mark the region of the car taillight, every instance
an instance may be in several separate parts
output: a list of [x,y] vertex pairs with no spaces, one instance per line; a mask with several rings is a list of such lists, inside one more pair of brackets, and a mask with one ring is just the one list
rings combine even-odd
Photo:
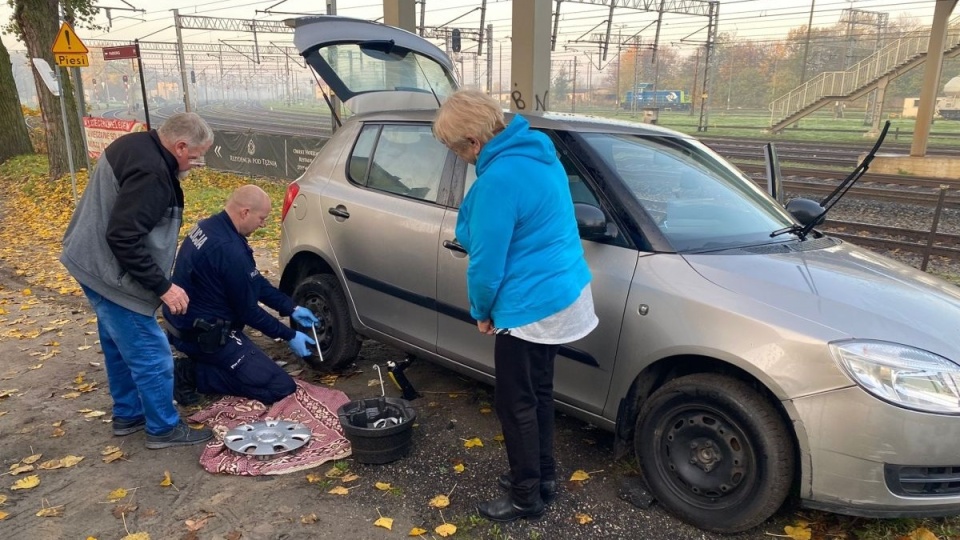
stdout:
[[284,220],[296,197],[299,191],[299,186],[296,182],[292,182],[288,187],[285,194],[281,212],[281,222]]

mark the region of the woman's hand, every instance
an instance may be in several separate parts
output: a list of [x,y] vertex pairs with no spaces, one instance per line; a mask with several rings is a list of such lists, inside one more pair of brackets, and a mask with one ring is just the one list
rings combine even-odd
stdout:
[[494,335],[494,328],[491,320],[486,320],[482,321],[477,321],[478,330],[483,334],[490,335]]

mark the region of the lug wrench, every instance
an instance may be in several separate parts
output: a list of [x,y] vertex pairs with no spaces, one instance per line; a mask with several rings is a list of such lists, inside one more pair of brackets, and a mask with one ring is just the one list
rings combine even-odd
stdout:
[[324,361],[323,358],[320,346],[320,341],[319,341],[316,329],[316,324],[311,324],[311,327],[316,348],[317,352],[319,358],[321,363]]

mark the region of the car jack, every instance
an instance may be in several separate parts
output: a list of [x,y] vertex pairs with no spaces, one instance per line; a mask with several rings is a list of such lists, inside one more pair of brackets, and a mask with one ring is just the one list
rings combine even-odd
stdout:
[[405,375],[404,372],[412,363],[416,356],[409,355],[400,362],[388,361],[387,364],[389,377],[402,393],[402,398],[409,401],[422,396],[413,386]]

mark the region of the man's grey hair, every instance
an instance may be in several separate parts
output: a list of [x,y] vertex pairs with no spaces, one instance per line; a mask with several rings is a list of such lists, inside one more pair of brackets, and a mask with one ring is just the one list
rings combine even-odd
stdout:
[[209,125],[198,114],[191,112],[175,113],[167,119],[157,131],[162,140],[172,143],[183,141],[191,148],[206,146],[213,142],[214,134]]

